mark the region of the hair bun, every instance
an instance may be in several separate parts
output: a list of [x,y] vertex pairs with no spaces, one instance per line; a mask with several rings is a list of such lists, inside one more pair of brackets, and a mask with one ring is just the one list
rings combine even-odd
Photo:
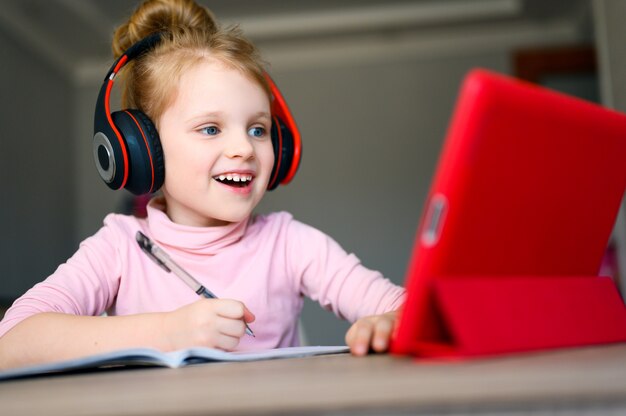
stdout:
[[177,30],[192,29],[207,32],[215,32],[217,28],[217,23],[211,11],[192,0],[147,0],[136,9],[127,22],[118,27],[114,33],[112,45],[113,54],[116,59],[134,43],[155,32],[173,32]]

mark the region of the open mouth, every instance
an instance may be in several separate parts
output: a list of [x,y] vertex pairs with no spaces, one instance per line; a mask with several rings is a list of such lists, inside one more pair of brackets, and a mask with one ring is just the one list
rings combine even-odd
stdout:
[[234,174],[228,173],[226,174],[222,174],[214,176],[213,179],[225,185],[234,187],[239,188],[243,188],[249,185],[253,181],[253,176],[248,174]]

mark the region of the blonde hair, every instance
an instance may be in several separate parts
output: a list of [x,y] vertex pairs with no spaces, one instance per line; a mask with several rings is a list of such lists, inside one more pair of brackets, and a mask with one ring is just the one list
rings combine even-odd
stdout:
[[112,45],[113,54],[116,59],[133,44],[151,34],[158,32],[162,33],[162,39],[155,48],[132,61],[123,68],[122,80],[123,84],[122,106],[141,110],[156,123],[166,109],[175,99],[178,82],[182,73],[204,60],[213,58],[230,67],[239,71],[260,85],[270,98],[271,94],[265,75],[264,64],[256,48],[236,26],[224,28],[219,26],[211,11],[192,0],[147,0],[136,9],[127,22],[118,27],[114,34]]

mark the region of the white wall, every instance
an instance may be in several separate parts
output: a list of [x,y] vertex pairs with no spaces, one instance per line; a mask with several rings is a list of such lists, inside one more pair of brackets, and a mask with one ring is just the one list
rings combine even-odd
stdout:
[[71,163],[74,158],[73,131],[67,125],[72,116],[70,111],[71,93],[70,81],[54,70],[47,62],[31,52],[0,27],[0,51],[2,55],[0,67],[0,96],[3,100],[0,115],[0,304],[9,302],[21,294],[33,284],[49,274],[74,251],[74,230],[75,206],[73,202],[75,172]]

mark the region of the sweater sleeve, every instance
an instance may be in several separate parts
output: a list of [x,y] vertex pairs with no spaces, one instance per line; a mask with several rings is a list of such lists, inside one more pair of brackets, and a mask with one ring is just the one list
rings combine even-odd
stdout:
[[37,284],[16,300],[6,313],[4,318],[0,324],[0,337],[26,318],[39,313],[48,312],[58,312],[77,315],[99,315],[106,311],[114,301],[119,285],[120,268],[119,261],[119,256],[116,251],[116,231],[105,221],[105,225],[95,234],[82,242],[77,252],[65,263],[59,266],[55,272],[43,281]]
[[381,314],[397,309],[403,304],[405,293],[403,289],[382,276],[380,272],[367,269],[354,254],[348,254],[330,237],[318,230],[293,219],[289,225],[288,252],[293,275],[300,279],[299,283],[303,294],[320,303],[323,308],[333,311],[338,317],[353,322],[362,317]]

